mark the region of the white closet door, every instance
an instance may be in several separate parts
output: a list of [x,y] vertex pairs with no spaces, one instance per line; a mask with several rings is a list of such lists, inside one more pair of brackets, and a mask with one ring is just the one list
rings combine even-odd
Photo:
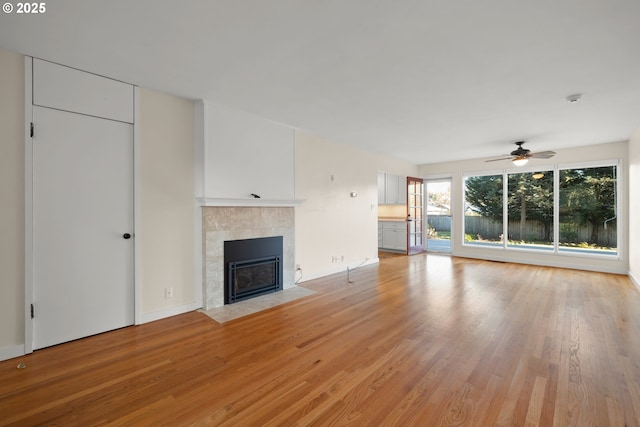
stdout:
[[33,284],[35,312],[33,334],[34,349],[41,348],[133,324],[134,320],[133,251],[133,237],[125,238],[126,233],[133,235],[133,125],[125,123],[34,106],[33,115],[35,130],[33,141],[33,235],[34,277]]

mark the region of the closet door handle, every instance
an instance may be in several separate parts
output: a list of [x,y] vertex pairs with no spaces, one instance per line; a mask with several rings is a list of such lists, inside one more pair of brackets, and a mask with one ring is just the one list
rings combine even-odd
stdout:
[[121,236],[125,239],[129,239],[131,238],[131,234],[127,233],[126,233]]

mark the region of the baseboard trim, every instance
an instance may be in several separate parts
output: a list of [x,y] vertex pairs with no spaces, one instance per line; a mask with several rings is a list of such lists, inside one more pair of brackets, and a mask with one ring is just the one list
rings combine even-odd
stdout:
[[632,282],[636,287],[640,292],[640,283],[635,277],[631,271],[629,271],[628,274],[628,276]]
[[615,274],[627,275],[628,273],[625,268],[614,265],[613,266],[597,265],[589,265],[574,263],[569,260],[561,259],[562,257],[552,260],[537,260],[533,258],[524,259],[514,258],[493,253],[489,251],[482,255],[478,255],[469,253],[456,253],[451,255],[456,257],[481,260],[494,261],[519,264],[532,265],[544,267],[549,267],[571,269],[586,271],[590,271]]
[[10,346],[0,347],[0,361],[2,361],[25,355],[25,348],[23,344],[19,345],[14,345]]
[[193,311],[202,308],[202,305],[195,302],[190,304],[174,307],[159,310],[147,313],[142,313],[139,324],[142,324],[185,313]]
[[342,265],[331,269],[313,273],[309,274],[304,274],[302,278],[297,283],[303,283],[315,279],[331,275],[340,273],[344,273],[346,278],[347,271],[347,267],[352,271],[365,266],[379,263],[379,259],[378,257],[365,260],[365,261],[360,264],[346,266]]

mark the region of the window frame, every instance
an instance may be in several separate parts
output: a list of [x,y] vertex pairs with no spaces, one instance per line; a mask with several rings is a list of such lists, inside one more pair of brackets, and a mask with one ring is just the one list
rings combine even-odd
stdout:
[[[560,164],[556,165],[557,172],[554,181],[554,195],[559,194],[554,200],[554,255],[587,258],[609,259],[621,260],[623,255],[622,250],[624,246],[622,228],[625,220],[623,215],[624,211],[623,196],[623,179],[621,178],[622,164],[622,159],[610,159],[612,160],[582,162],[574,163]],[[597,168],[599,167],[616,167],[616,196],[615,205],[617,222],[616,227],[616,239],[617,245],[615,254],[597,253],[583,253],[560,250],[559,242],[560,224],[559,212],[560,206],[560,199],[559,195],[560,187],[560,170]]]
[[[624,236],[622,232],[626,219],[624,215],[624,187],[622,170],[623,164],[623,159],[609,159],[605,160],[565,163],[559,163],[543,165],[536,167],[529,165],[525,167],[513,167],[500,170],[494,170],[463,172],[462,177],[462,216],[462,224],[461,243],[463,248],[476,248],[509,251],[524,253],[528,252],[543,255],[555,255],[565,257],[573,257],[612,260],[623,260]],[[560,170],[597,168],[599,167],[616,167],[616,197],[615,204],[617,224],[616,229],[617,248],[615,253],[583,253],[560,250],[559,240],[560,234]],[[508,202],[509,195],[508,188],[508,174],[525,173],[532,173],[537,171],[546,172],[553,172],[553,241],[552,250],[547,248],[519,248],[508,245]],[[487,176],[502,175],[503,195],[502,199],[503,209],[503,236],[507,236],[503,238],[502,245],[482,246],[471,243],[465,242],[466,228],[465,219],[466,203],[466,179],[470,177]]]
[[[558,198],[556,188],[556,180],[559,174],[555,164],[550,166],[542,166],[537,168],[533,167],[521,168],[513,168],[505,169],[505,174],[506,188],[505,193],[507,196],[503,202],[504,215],[507,220],[505,223],[505,228],[504,235],[508,237],[504,242],[504,246],[505,250],[511,250],[519,252],[525,252],[547,254],[555,254],[557,251],[557,242],[555,232],[557,227],[556,222],[556,212],[558,212],[556,201]],[[553,243],[547,248],[538,248],[510,246],[508,238],[509,225],[508,216],[508,200],[509,196],[508,187],[508,178],[510,174],[527,173],[533,173],[535,172],[549,172],[553,173],[553,196],[554,200],[553,211]]]
[[503,210],[502,228],[504,237],[505,227],[505,189],[506,191],[504,174],[506,169],[499,170],[492,170],[477,172],[464,173],[462,177],[462,232],[460,237],[463,247],[468,247],[495,250],[504,250],[504,238],[502,246],[498,245],[479,245],[465,242],[466,230],[465,224],[466,200],[466,178],[471,177],[488,176],[501,175],[502,177],[503,192],[502,196]]

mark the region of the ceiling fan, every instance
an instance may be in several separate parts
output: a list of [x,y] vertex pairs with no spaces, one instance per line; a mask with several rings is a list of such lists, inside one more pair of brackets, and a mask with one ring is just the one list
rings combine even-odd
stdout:
[[531,153],[531,151],[522,147],[525,141],[518,141],[514,143],[519,147],[510,153],[509,157],[503,157],[486,160],[486,162],[489,162],[505,160],[512,160],[513,164],[517,166],[522,166],[527,163],[529,158],[533,158],[548,159],[552,157],[556,154],[554,151],[543,151],[535,153]]

